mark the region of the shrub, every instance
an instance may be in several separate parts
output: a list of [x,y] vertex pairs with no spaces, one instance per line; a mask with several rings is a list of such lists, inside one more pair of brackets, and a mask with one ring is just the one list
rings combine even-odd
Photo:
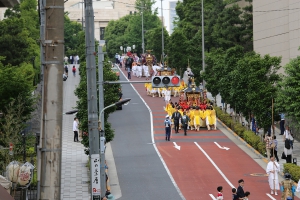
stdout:
[[300,178],[300,166],[290,163],[285,163],[284,166],[283,172],[286,173],[287,173],[291,174],[292,178],[292,180],[296,181],[297,184]]

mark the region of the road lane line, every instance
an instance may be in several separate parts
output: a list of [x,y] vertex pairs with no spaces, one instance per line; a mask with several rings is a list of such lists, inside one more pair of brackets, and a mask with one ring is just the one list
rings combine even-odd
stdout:
[[[166,164],[157,148],[154,139],[153,121],[153,118],[152,111],[148,105],[145,101],[132,84],[130,84],[133,89],[143,102],[147,108],[149,112],[150,116],[151,139],[153,144],[153,146],[164,167],[172,182],[180,197],[184,200],[186,200],[175,181]],[[121,69],[118,70],[123,74],[123,75],[127,81],[129,81],[127,77]],[[172,131],[171,132],[172,134]]]
[[265,194],[273,200],[277,200],[275,198],[270,195],[270,194],[267,193]]
[[218,200],[211,194],[208,195],[214,200]]
[[217,170],[224,179],[229,185],[230,186],[232,187],[230,188],[235,188],[234,186],[228,179],[224,174],[218,167],[214,162],[208,155],[201,147],[197,142],[194,142],[195,144],[202,152],[212,164]]

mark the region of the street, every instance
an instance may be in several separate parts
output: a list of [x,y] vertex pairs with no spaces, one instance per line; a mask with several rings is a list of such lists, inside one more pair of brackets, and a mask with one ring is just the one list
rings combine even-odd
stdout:
[[[149,107],[153,116],[153,120],[150,120],[149,111],[142,101],[129,84],[122,84],[124,98],[132,98],[130,104],[123,107],[123,111],[117,111],[111,115],[109,120],[112,124],[115,130],[115,137],[111,144],[114,157],[122,195],[121,199],[138,199],[142,198],[147,199],[213,199],[217,192],[216,188],[223,185],[223,193],[226,198],[231,197],[231,189],[238,186],[238,179],[245,179],[245,191],[250,191],[251,195],[251,199],[280,199],[280,196],[270,195],[270,190],[265,170],[266,164],[261,158],[250,150],[241,142],[228,133],[228,131],[219,124],[218,130],[208,131],[203,128],[198,132],[194,131],[188,131],[188,135],[184,136],[182,131],[178,134],[172,134],[171,141],[165,141],[163,121],[167,113],[163,110],[164,102],[162,98],[147,96],[145,91],[144,84],[135,84],[134,87],[144,100]],[[142,80],[134,77],[130,80]],[[179,98],[175,98],[171,100],[174,102]],[[155,144],[152,144],[152,134]],[[125,80],[124,79],[121,72],[121,80]],[[153,128],[151,131],[151,124],[153,121]],[[154,152],[157,147],[158,152]]]

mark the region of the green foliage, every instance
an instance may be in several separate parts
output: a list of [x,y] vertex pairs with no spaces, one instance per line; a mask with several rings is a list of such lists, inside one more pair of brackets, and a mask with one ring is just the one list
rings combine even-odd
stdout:
[[[161,37],[162,35],[162,31],[161,27],[156,27],[158,28],[154,28],[148,31],[147,32],[145,36],[149,42],[147,42],[146,49],[148,50],[152,50],[152,52],[158,60],[159,61],[160,61],[159,58],[161,58],[162,52],[162,41]],[[168,32],[164,29],[164,40],[165,44],[168,44],[169,38]]]
[[283,172],[286,173],[287,173],[291,174],[292,178],[292,180],[294,180],[297,184],[300,179],[300,166],[290,163],[286,163],[282,166],[284,166]]
[[82,25],[77,22],[72,22],[68,16],[68,13],[65,13],[64,18],[64,37],[66,53],[64,54],[69,55],[79,55],[79,49],[81,40],[80,39],[81,36],[83,31],[82,29]]
[[[275,106],[277,110],[277,111],[282,112],[288,113],[289,117],[290,117],[296,120],[295,121],[299,122],[300,118],[300,89],[299,85],[300,81],[300,73],[299,75],[300,67],[300,56],[296,57],[298,58],[291,59],[289,63],[284,66],[285,74],[286,74],[278,84],[278,88],[280,92],[275,102],[276,102]],[[299,123],[297,126],[299,127]]]
[[277,89],[273,86],[281,79],[277,72],[280,67],[280,63],[281,59],[278,57],[271,57],[267,55],[263,57],[253,52],[244,53],[245,49],[241,46],[235,46],[226,50],[218,49],[214,50],[207,55],[206,70],[203,76],[206,81],[208,90],[215,96],[219,93],[224,101],[232,106],[237,112],[241,112],[246,117],[250,115],[251,113],[254,114],[259,126],[267,130],[271,125],[272,112],[271,108],[272,98],[275,98],[277,94]]
[[[80,121],[80,125],[79,129],[83,131],[83,139],[81,143],[86,147],[85,152],[87,155],[89,152],[88,146],[89,148],[88,126],[88,112],[87,89],[87,83],[85,55],[85,43],[84,39],[85,37],[84,32],[79,32],[79,42],[78,51],[80,56],[81,54],[80,61],[81,59],[79,71],[80,75],[80,82],[75,91],[75,95],[78,97],[78,101],[76,103],[76,107],[78,110],[77,117]],[[104,107],[111,105],[113,103],[118,102],[119,98],[118,94],[120,86],[119,84],[115,84],[111,85],[104,85]],[[109,142],[113,140],[114,136],[114,132],[110,124],[107,120],[109,116],[109,114],[115,111],[115,107],[112,107],[105,110],[104,114],[105,122],[105,133],[106,141]],[[103,73],[104,81],[116,81],[117,77],[115,73],[111,71],[111,65],[108,61],[108,57],[106,55],[103,68]],[[97,77],[98,75],[98,68],[97,70]]]
[[[116,53],[122,53],[120,46],[126,47],[135,45],[136,49],[132,51],[142,54],[142,19],[143,17],[144,34],[145,49],[154,50],[153,53],[160,58],[161,52],[161,22],[157,15],[156,10],[152,11],[151,8],[154,2],[150,0],[144,1],[136,1],[137,8],[137,13],[131,15],[127,15],[117,20],[111,20],[105,30],[105,38],[107,46],[107,52],[109,57],[113,58]],[[165,42],[165,46],[167,46],[168,38],[167,32],[164,28]],[[146,7],[143,9],[139,8],[141,7]]]
[[260,154],[265,155],[266,150],[265,145],[266,144],[260,141],[260,137],[256,135],[251,131],[247,131],[245,127],[244,127],[240,124],[234,122],[228,113],[225,113],[218,107],[213,108],[216,110],[217,117],[227,126],[233,130],[239,137],[243,138],[246,142],[260,153]]
[[39,26],[38,13],[36,9],[37,5],[37,1],[33,0],[22,0],[20,4],[16,5],[14,8],[6,10],[5,15],[6,19],[0,21],[0,56],[4,56],[6,58],[1,62],[5,65],[10,64],[13,66],[17,66],[24,62],[28,63],[32,63],[32,58],[37,57],[36,61],[39,62],[38,55],[39,57],[39,46],[38,42],[39,38]]

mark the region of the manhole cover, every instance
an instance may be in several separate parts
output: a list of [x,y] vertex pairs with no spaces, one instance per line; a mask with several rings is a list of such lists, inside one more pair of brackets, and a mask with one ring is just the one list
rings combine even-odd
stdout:
[[253,176],[268,176],[268,174],[260,173],[253,173],[249,175]]

